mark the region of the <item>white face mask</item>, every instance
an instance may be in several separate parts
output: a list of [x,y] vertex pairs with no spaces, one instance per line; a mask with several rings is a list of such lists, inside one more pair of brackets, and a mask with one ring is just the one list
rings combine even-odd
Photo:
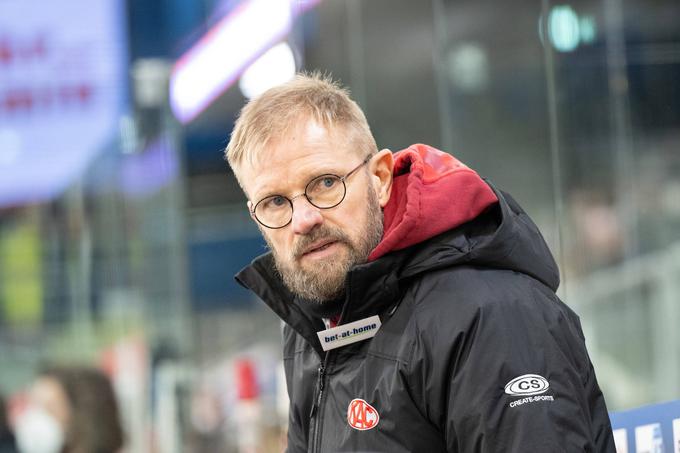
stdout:
[[15,434],[18,447],[21,453],[59,453],[63,447],[64,441],[64,433],[62,428],[56,418],[43,409],[38,407],[30,407],[22,414],[17,421],[15,429]]

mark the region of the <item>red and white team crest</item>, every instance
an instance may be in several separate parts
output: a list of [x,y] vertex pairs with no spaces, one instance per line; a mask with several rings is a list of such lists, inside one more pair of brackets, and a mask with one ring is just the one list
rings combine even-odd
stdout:
[[365,401],[365,400],[357,398],[352,400],[349,404],[347,418],[348,424],[353,428],[359,430],[368,430],[373,428],[378,425],[379,417],[378,411]]

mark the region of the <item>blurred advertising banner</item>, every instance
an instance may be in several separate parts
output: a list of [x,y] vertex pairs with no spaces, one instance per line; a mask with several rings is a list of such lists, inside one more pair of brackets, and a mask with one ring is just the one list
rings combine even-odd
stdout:
[[617,453],[680,453],[680,400],[647,406],[627,411],[611,413],[610,417],[617,449]]
[[117,132],[120,113],[126,100],[127,86],[126,68],[127,64],[123,0],[62,0],[58,2],[46,2],[42,0],[2,0],[0,4],[0,207],[43,201],[58,195],[84,170],[95,155],[111,142]]

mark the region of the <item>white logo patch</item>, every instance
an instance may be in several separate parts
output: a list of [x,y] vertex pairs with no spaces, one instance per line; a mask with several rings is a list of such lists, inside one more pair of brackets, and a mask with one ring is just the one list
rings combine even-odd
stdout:
[[506,394],[514,396],[529,396],[542,394],[548,390],[549,386],[549,382],[544,377],[534,374],[524,374],[513,379],[506,384],[504,389]]
[[374,337],[381,326],[380,317],[376,315],[364,319],[345,324],[332,328],[317,332],[318,337],[323,350],[325,351],[368,339]]

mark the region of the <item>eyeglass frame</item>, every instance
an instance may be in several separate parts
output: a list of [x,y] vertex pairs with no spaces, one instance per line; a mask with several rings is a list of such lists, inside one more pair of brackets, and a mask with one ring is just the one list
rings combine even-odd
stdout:
[[[290,224],[293,220],[294,208],[293,201],[303,195],[311,205],[318,209],[331,209],[341,204],[346,197],[347,191],[347,187],[346,180],[352,175],[369,162],[373,158],[375,154],[370,154],[361,163],[342,177],[332,173],[325,173],[314,177],[307,183],[303,192],[290,198],[283,195],[275,194],[266,196],[253,205],[253,207],[250,211],[251,214],[259,224],[269,229],[279,229],[284,228]],[[343,196],[337,203],[331,206],[324,207],[320,207],[313,203],[307,195],[307,189],[311,183],[325,176],[332,176],[338,178],[343,185]],[[268,199],[275,196],[283,197],[290,204],[290,219],[284,225],[277,227],[272,227],[262,222],[257,216],[256,211],[259,204]]]

